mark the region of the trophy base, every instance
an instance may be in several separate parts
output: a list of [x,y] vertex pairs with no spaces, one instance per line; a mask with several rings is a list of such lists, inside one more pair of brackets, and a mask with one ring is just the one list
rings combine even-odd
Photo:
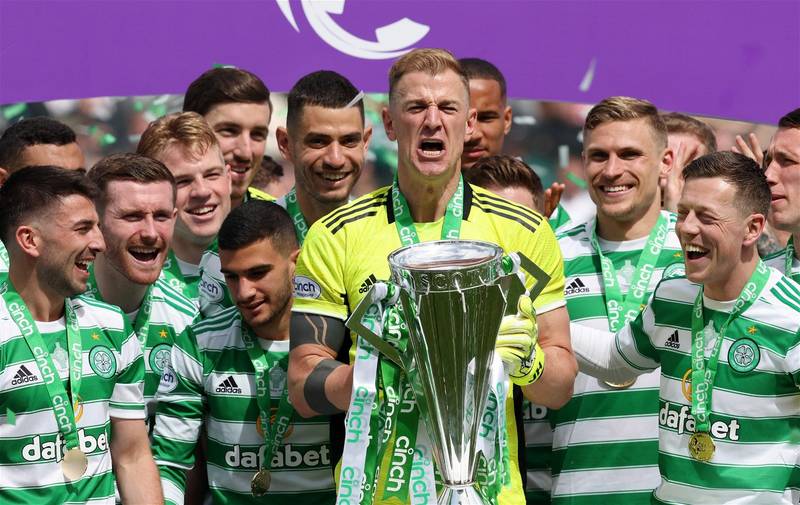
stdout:
[[443,492],[437,501],[437,505],[487,505],[473,484],[469,484],[456,486],[449,486],[445,484]]

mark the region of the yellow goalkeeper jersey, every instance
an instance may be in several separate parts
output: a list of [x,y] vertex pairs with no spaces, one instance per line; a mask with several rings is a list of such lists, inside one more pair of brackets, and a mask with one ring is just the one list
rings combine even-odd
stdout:
[[[402,245],[395,225],[390,186],[386,186],[366,195],[332,212],[316,222],[310,229],[302,248],[296,272],[294,311],[323,315],[345,321],[375,282],[390,279],[387,256]],[[538,314],[564,306],[564,281],[562,256],[553,232],[544,216],[465,182],[464,189],[463,216],[459,238],[466,240],[481,240],[495,243],[508,253],[521,252],[551,276],[550,282],[533,302]],[[512,398],[509,393],[506,404],[509,453],[511,468],[511,485],[500,494],[500,505],[517,505],[525,501],[518,464],[517,432]],[[434,222],[414,224],[420,241],[440,240],[444,217]],[[350,362],[354,360],[356,339],[352,339]],[[376,496],[376,503],[381,503],[381,496]]]

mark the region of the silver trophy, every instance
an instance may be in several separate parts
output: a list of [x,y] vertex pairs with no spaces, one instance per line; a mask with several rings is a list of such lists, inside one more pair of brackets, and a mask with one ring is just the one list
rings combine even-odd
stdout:
[[[347,323],[348,327],[366,340],[403,370],[412,386],[420,413],[431,440],[435,460],[445,488],[437,504],[460,505],[485,503],[475,486],[478,430],[488,393],[490,368],[498,332],[503,315],[516,313],[517,298],[524,292],[524,285],[511,266],[512,262],[497,245],[482,241],[444,240],[416,244],[401,248],[390,254],[391,283],[399,288],[402,311],[409,330],[410,353],[401,353],[388,342],[365,327],[361,322],[370,300],[369,294],[356,309]],[[533,298],[545,287],[550,277],[522,255],[518,255],[519,263],[536,281],[529,295]]]

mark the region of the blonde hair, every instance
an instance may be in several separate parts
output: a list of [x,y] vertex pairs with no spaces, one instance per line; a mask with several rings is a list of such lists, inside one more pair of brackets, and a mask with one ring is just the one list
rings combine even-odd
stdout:
[[142,136],[137,147],[137,154],[160,160],[163,156],[166,150],[176,145],[180,147],[185,155],[195,158],[201,157],[212,147],[219,145],[214,132],[202,116],[194,112],[183,112],[170,114],[156,120],[149,124]]
[[399,58],[392,66],[389,72],[389,98],[392,99],[396,85],[403,76],[409,73],[420,72],[435,76],[450,70],[457,74],[462,82],[468,95],[469,89],[468,79],[457,59],[449,52],[443,49],[430,48],[413,50]]
[[620,121],[628,121],[640,119],[645,119],[652,131],[654,137],[660,146],[667,147],[667,128],[655,105],[646,100],[622,96],[615,96],[604,99],[597,104],[589,111],[584,124],[584,135],[590,131],[605,123]]

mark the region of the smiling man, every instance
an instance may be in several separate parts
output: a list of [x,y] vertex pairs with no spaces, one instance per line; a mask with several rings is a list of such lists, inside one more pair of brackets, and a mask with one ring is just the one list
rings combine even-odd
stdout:
[[159,390],[158,412],[154,437],[154,449],[168,505],[184,504],[185,473],[194,463],[194,448],[201,436],[206,437],[208,481],[214,504],[254,504],[258,503],[328,505],[335,502],[329,442],[329,426],[327,417],[303,419],[296,415],[288,398],[286,379],[294,271],[299,250],[294,227],[285,210],[271,202],[249,201],[233,210],[226,219],[219,233],[221,268],[235,305],[193,325],[179,337],[172,352],[170,376],[164,375]]
[[[291,89],[288,96],[287,126],[276,131],[277,143],[284,158],[293,164],[296,184],[289,193],[275,202],[288,211],[294,223],[299,243],[302,245],[310,226],[323,216],[349,202],[351,192],[361,173],[372,132],[371,126],[365,128],[362,95],[344,76],[332,71],[317,71],[302,77]],[[219,256],[213,248],[203,256],[200,295],[200,312],[206,317],[232,304],[219,268]]]
[[7,504],[51,503],[82,503],[113,504],[116,481],[123,503],[160,503],[162,499],[159,481],[148,443],[142,389],[144,371],[141,348],[123,313],[116,307],[79,295],[86,290],[91,262],[105,249],[93,201],[97,188],[80,173],[53,166],[25,168],[13,174],[0,189],[0,235],[9,248],[10,262],[9,279],[0,281],[0,406],[0,442],[4,450],[0,451],[0,502]]
[[768,257],[765,261],[768,265],[778,269],[794,280],[800,282],[800,214],[800,109],[796,109],[780,118],[778,125],[778,129],[772,139],[768,150],[766,174],[772,196],[771,205],[772,223],[777,229],[792,233],[792,235],[786,248]]
[[[560,406],[569,399],[576,366],[569,346],[567,314],[564,308],[561,258],[551,229],[541,215],[464,182],[461,176],[461,158],[465,140],[472,131],[476,114],[470,110],[467,78],[452,54],[440,49],[412,50],[393,64],[389,80],[389,106],[383,112],[384,127],[390,139],[398,141],[398,174],[392,186],[381,188],[338,209],[317,221],[311,228],[303,246],[295,282],[296,308],[292,323],[289,378],[291,402],[301,415],[334,414],[347,410],[351,399],[355,350],[343,324],[377,279],[389,278],[388,253],[410,242],[458,238],[496,242],[508,252],[521,251],[551,275],[551,281],[535,301],[541,349],[529,333],[518,335],[525,344],[516,357],[506,353],[508,366],[525,386],[526,395],[551,406]],[[501,503],[520,503],[524,501],[517,464],[516,432],[512,414],[508,424],[511,466],[511,486],[500,495]],[[540,377],[524,364],[543,352],[548,363]],[[500,353],[516,347],[499,344]],[[513,414],[513,402],[509,399],[506,406]],[[375,500],[381,504],[385,497],[379,493]],[[530,322],[530,317],[522,314],[515,316]]]
[[651,503],[701,505],[716,503],[791,504],[797,502],[800,483],[796,470],[798,443],[790,434],[800,431],[800,354],[796,343],[800,326],[800,286],[760,261],[755,244],[765,225],[770,199],[769,187],[763,170],[750,158],[731,152],[719,152],[693,160],[684,170],[685,185],[678,206],[677,232],[685,255],[685,271],[662,279],[643,311],[615,335],[572,324],[573,343],[582,371],[611,382],[621,382],[661,366],[658,407],[660,482],[652,495]]
[[175,204],[177,211],[177,218],[172,248],[164,265],[164,274],[170,284],[195,303],[199,304],[200,264],[203,253],[214,241],[221,225],[230,210],[231,180],[216,137],[204,119],[194,112],[167,115],[151,123],[142,135],[136,153],[161,161],[174,176],[177,189]]
[[[596,206],[596,217],[559,235],[559,244],[564,255],[566,284],[565,294],[571,322],[614,332],[634,319],[668,266],[681,260],[680,246],[674,231],[676,216],[660,209],[659,179],[671,169],[672,153],[667,144],[667,130],[655,106],[647,101],[626,97],[610,97],[595,105],[588,113],[584,126],[583,162],[590,196]],[[576,380],[573,397],[565,408],[548,413],[554,427],[552,462],[552,503],[563,503],[648,503],[651,490],[658,484],[656,410],[658,373],[652,372],[632,382],[602,382],[580,372]]]
[[88,177],[98,186],[99,194],[96,202],[106,249],[94,263],[86,295],[120,307],[127,316],[142,346],[145,368],[144,395],[148,422],[155,414],[155,394],[161,375],[169,361],[169,353],[176,336],[197,317],[197,310],[190,300],[171,287],[165,278],[159,278],[170,248],[176,216],[175,201],[176,190],[174,177],[161,162],[136,154],[116,154],[103,159],[92,167]]
[[227,67],[218,67],[207,71],[190,84],[184,97],[183,112],[197,112],[206,120],[216,136],[232,181],[231,200],[231,207],[234,208],[249,198],[275,199],[264,192],[250,186],[259,168],[267,146],[268,130],[272,109],[269,89],[255,74],[242,69]]

